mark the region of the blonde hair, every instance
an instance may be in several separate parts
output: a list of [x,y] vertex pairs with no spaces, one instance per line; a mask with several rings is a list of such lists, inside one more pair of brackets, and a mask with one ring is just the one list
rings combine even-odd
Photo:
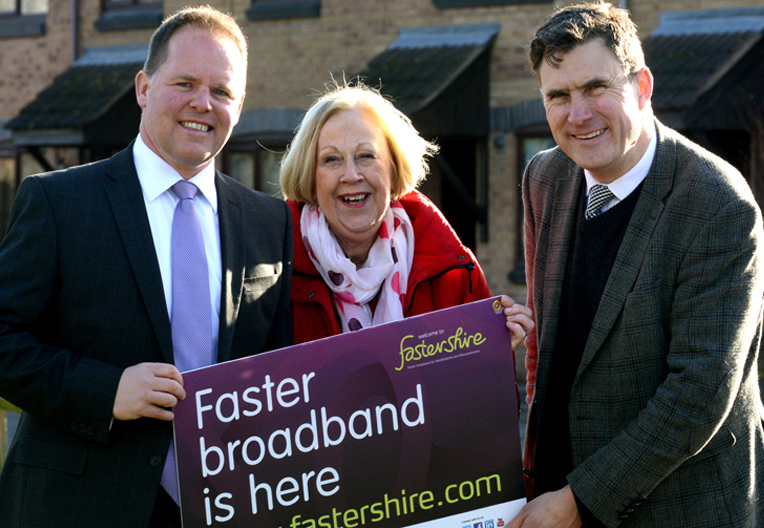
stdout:
[[391,199],[396,200],[417,187],[426,177],[429,171],[429,160],[438,150],[438,146],[422,138],[409,119],[378,91],[359,82],[338,84],[334,82],[329,84],[326,92],[312,104],[301,122],[291,143],[282,157],[279,176],[281,189],[285,198],[304,203],[316,203],[316,187],[315,180],[317,144],[320,132],[327,120],[339,112],[349,110],[362,110],[368,112],[377,122],[387,141],[393,164]]

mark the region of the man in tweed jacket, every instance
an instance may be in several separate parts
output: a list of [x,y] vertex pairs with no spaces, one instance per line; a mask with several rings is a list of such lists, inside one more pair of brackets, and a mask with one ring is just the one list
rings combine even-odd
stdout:
[[[548,121],[559,148],[540,153],[527,166],[523,184],[529,305],[533,310],[537,327],[526,341],[530,376],[528,430],[524,457],[529,502],[510,524],[509,528],[599,526],[683,528],[764,526],[764,415],[757,380],[757,360],[761,331],[763,285],[761,215],[747,184],[734,168],[655,120],[650,107],[653,78],[647,69],[635,28],[625,11],[603,4],[587,4],[561,9],[537,32],[530,49],[531,62],[540,82]],[[592,188],[604,183],[610,192],[601,210],[585,216]]]

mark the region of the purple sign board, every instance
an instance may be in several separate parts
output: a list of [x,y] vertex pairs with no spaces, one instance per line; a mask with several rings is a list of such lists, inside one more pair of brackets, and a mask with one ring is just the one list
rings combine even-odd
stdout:
[[327,528],[441,526],[493,528],[505,524],[524,503],[516,389],[510,337],[498,298],[494,298],[184,373],[187,396],[175,409],[174,425],[184,528],[229,527]]

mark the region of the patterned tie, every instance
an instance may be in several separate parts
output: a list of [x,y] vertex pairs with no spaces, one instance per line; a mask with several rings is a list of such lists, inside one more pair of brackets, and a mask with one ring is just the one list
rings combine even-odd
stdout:
[[590,191],[588,205],[585,212],[585,219],[588,220],[600,214],[602,207],[616,197],[607,186],[600,184],[595,184]]
[[[182,372],[212,364],[213,359],[210,294],[208,268],[201,226],[194,207],[194,199],[199,189],[193,184],[186,181],[178,181],[171,189],[179,199],[174,213],[172,225],[171,243],[172,296],[171,319],[172,342],[175,366]],[[179,494],[176,470],[174,443],[171,443],[161,481],[163,486],[174,500],[179,504]]]

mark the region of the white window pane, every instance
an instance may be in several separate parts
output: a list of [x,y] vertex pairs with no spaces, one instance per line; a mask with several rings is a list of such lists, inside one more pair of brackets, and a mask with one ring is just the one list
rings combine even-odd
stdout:
[[48,12],[48,0],[21,0],[21,14],[43,14]]
[[260,165],[260,184],[258,190],[270,195],[281,197],[279,181],[279,166],[282,154],[271,150],[263,150],[260,155],[261,164]]
[[254,155],[246,153],[231,153],[229,158],[230,166],[230,176],[249,188],[254,188],[255,177],[254,170]]

